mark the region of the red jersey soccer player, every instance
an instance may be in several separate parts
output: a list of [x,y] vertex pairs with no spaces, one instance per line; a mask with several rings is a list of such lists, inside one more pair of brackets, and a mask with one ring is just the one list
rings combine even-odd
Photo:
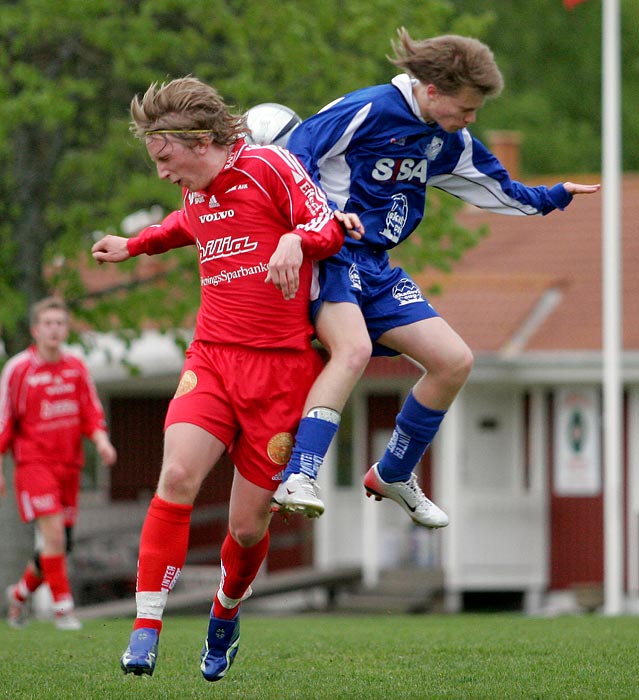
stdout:
[[160,253],[184,245],[197,245],[201,279],[201,301],[193,343],[189,346],[180,383],[167,411],[163,462],[156,493],[150,504],[141,535],[136,599],[137,615],[129,645],[120,661],[124,673],[153,674],[164,606],[185,562],[192,504],[205,477],[227,448],[235,467],[229,510],[229,529],[221,549],[222,577],[213,605],[199,669],[207,680],[216,681],[224,677],[235,657],[239,642],[239,605],[251,592],[250,586],[268,552],[271,498],[287,460],[307,392],[323,365],[311,345],[312,327],[309,318],[309,299],[314,267],[312,261],[331,255],[342,247],[343,233],[324,197],[295,158],[281,148],[248,146],[242,137],[246,127],[243,117],[232,114],[214,89],[194,78],[182,78],[161,86],[151,85],[142,98],[135,97],[131,105],[134,133],[143,140],[161,178],[183,187],[183,208],[131,240],[109,235],[93,246],[93,257],[99,262],[118,262],[135,255]]
[[[92,439],[103,462],[110,467],[116,460],[116,452],[107,435],[103,410],[86,367],[80,359],[64,351],[61,346],[67,338],[69,329],[68,311],[63,301],[56,298],[46,298],[34,305],[31,311],[31,330],[35,343],[9,360],[3,370],[0,382],[0,460],[11,447],[15,464],[15,489],[20,516],[24,522],[36,522],[42,543],[41,548],[26,568],[19,582],[7,590],[9,625],[21,627],[26,620],[26,599],[46,580],[52,592],[56,627],[65,630],[77,630],[82,626],[73,613],[73,602],[67,574],[65,551],[70,551],[72,527],[76,519],[81,470],[83,465],[82,435]],[[0,468],[0,496],[6,493],[4,474]]]

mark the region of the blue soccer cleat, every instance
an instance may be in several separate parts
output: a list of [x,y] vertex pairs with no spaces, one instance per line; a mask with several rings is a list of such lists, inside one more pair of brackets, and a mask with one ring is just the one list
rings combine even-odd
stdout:
[[221,619],[211,616],[207,635],[201,655],[200,669],[205,679],[212,682],[221,680],[230,668],[238,651],[240,638],[240,621],[239,612],[230,620]]
[[136,675],[148,674],[150,677],[154,671],[158,654],[159,634],[158,630],[150,628],[140,628],[133,631],[131,635],[129,645],[121,658],[120,663],[122,669],[125,674],[132,673]]

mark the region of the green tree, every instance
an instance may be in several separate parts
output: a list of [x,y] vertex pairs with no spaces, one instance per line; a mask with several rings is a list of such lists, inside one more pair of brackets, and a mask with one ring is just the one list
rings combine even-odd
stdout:
[[[489,18],[458,13],[444,0],[398,4],[389,0],[325,0],[321,3],[287,0],[276,3],[222,0],[8,0],[0,14],[0,153],[5,167],[0,178],[0,326],[6,353],[11,354],[27,343],[26,312],[28,305],[53,289],[63,292],[77,314],[97,329],[136,329],[152,308],[154,322],[164,329],[178,327],[196,308],[199,291],[192,250],[173,251],[169,268],[154,285],[148,285],[137,260],[122,265],[128,276],[113,287],[105,271],[102,291],[85,289],[83,271],[93,266],[89,253],[93,232],[118,232],[122,219],[132,212],[160,205],[166,212],[180,205],[178,189],[158,180],[143,157],[143,148],[128,133],[128,106],[132,96],[154,82],[191,73],[216,85],[227,101],[242,110],[262,100],[287,103],[305,117],[346,90],[389,79],[395,71],[385,58],[396,27],[406,24],[417,37],[449,31],[483,34]],[[433,208],[429,223],[433,243],[413,249],[414,265],[424,265],[423,254],[443,266],[476,238],[449,226],[451,202]]]
[[[474,130],[481,139],[486,129],[516,129],[522,133],[522,166],[526,174],[573,173],[598,173],[601,166],[601,84],[602,0],[587,0],[571,11],[565,9],[561,0],[538,0],[526,3],[513,0],[452,0],[455,8],[469,12],[488,12],[494,17],[481,38],[492,47],[505,79],[505,88],[502,97],[486,105]],[[621,0],[621,40],[623,139],[623,166],[626,171],[639,169],[639,125],[635,117],[639,107],[639,62],[636,48],[639,41],[639,4],[634,0]]]

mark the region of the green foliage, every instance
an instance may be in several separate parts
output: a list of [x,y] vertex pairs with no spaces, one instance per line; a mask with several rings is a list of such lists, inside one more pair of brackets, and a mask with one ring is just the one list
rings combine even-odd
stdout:
[[60,633],[49,623],[35,623],[23,631],[0,626],[0,700],[72,700],[79,698],[159,700],[220,697],[241,700],[386,700],[565,700],[636,700],[637,692],[635,657],[639,634],[636,618],[591,616],[533,619],[518,615],[333,615],[259,616],[243,613],[242,640],[238,656],[227,677],[210,685],[200,675],[198,664],[207,618],[166,616],[159,651],[158,667],[153,677],[123,676],[117,664],[132,628],[129,620],[90,620],[80,633]]
[[[505,79],[505,90],[499,98],[489,102],[481,112],[474,132],[481,138],[487,129],[516,129],[522,132],[522,163],[525,173],[538,175],[552,173],[599,173],[601,159],[602,1],[588,0],[569,12],[560,0],[536,0],[533,4],[511,0],[451,0],[457,10],[466,12],[491,11],[496,21],[489,25],[481,38],[492,47]],[[639,4],[634,0],[620,0],[621,16],[622,113],[623,166],[625,170],[639,170],[639,125],[635,117],[639,106],[639,60],[636,48],[639,42]]]
[[0,325],[5,348],[11,354],[29,342],[25,311],[30,303],[53,290],[63,293],[77,314],[96,330],[136,330],[149,315],[163,330],[188,323],[198,305],[199,291],[193,256],[181,251],[170,253],[171,267],[161,285],[141,284],[135,263],[122,266],[129,276],[113,290],[84,290],[87,269],[94,281],[102,279],[88,253],[99,232],[119,233],[121,220],[131,212],[160,205],[167,213],[181,203],[178,189],[158,180],[140,144],[133,141],[128,128],[130,98],[153,83],[192,73],[215,84],[230,104],[241,110],[262,101],[281,101],[308,115],[342,92],[371,83],[386,81],[395,71],[385,59],[395,28],[406,23],[417,36],[432,35],[452,26],[483,28],[485,21],[457,15],[446,1],[432,0],[398,9],[391,0],[316,3],[288,0],[276,4],[251,1],[238,3],[221,0],[15,0],[4,5],[0,18],[0,151],[5,167],[0,181],[3,215],[0,221]]

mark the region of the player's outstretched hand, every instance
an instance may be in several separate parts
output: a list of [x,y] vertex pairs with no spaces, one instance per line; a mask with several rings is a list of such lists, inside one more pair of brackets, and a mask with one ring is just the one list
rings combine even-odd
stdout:
[[281,236],[277,247],[270,259],[268,265],[269,270],[264,282],[271,283],[280,290],[286,300],[294,298],[299,288],[299,270],[303,261],[301,238],[298,234],[288,233]]
[[99,265],[105,262],[120,262],[128,259],[130,256],[127,246],[127,238],[119,236],[107,235],[93,245],[91,250],[93,257]]
[[572,195],[585,194],[589,194],[597,192],[601,189],[601,184],[586,185],[569,182],[563,183],[565,189]]
[[349,212],[349,213],[337,210],[333,212],[336,220],[340,222],[349,236],[357,241],[362,238],[365,232],[364,227],[357,214]]

